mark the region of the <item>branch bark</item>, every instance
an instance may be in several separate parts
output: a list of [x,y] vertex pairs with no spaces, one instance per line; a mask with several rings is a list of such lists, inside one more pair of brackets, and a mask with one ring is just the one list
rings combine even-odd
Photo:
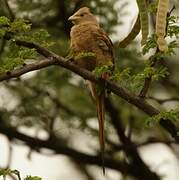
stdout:
[[[0,81],[7,80],[13,78],[18,77],[28,72],[44,68],[53,65],[58,65],[71,71],[79,75],[85,79],[87,79],[97,83],[104,83],[105,87],[113,92],[113,93],[127,101],[129,103],[135,106],[139,109],[145,113],[150,116],[158,115],[161,112],[146,101],[142,98],[139,97],[135,94],[133,94],[128,91],[119,85],[118,85],[113,82],[106,80],[100,79],[96,77],[90,72],[84,69],[80,68],[72,62],[67,61],[66,59],[62,57],[55,54],[47,49],[40,46],[31,42],[29,42],[17,40],[16,43],[17,45],[26,47],[31,48],[35,48],[39,54],[40,54],[47,58],[48,59],[39,62],[30,64],[18,69],[0,75]],[[179,142],[179,138],[178,133],[179,128],[174,125],[170,120],[166,120],[162,119],[160,121],[160,125],[168,131],[173,138],[178,142]]]
[[118,135],[119,139],[122,143],[124,146],[124,151],[126,154],[126,156],[134,167],[135,169],[135,166],[139,168],[136,169],[136,173],[138,173],[142,180],[147,180],[154,179],[156,180],[160,178],[155,174],[157,173],[152,172],[149,168],[144,162],[141,158],[138,152],[136,145],[125,135],[123,126],[120,120],[119,119],[119,112],[118,110],[109,99],[106,99],[106,108],[108,112],[110,115],[112,123]]

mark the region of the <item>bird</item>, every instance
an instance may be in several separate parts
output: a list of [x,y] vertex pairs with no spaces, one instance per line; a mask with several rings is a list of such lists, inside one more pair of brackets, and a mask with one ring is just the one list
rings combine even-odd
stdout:
[[[70,47],[71,53],[70,53],[74,63],[80,67],[92,72],[97,68],[103,67],[103,66],[111,68],[111,72],[105,72],[100,75],[102,79],[109,79],[111,75],[114,68],[114,50],[112,42],[105,31],[101,28],[99,23],[96,17],[90,10],[90,8],[86,7],[82,7],[76,12],[71,16],[67,19],[73,23],[70,33]],[[106,91],[104,87],[98,92],[97,88],[97,84],[90,81],[88,81],[89,86],[92,96],[96,103],[96,108],[98,120],[99,128],[99,137],[101,157],[103,170],[103,174],[105,174],[104,162],[105,142],[104,126],[105,116],[105,101]]]

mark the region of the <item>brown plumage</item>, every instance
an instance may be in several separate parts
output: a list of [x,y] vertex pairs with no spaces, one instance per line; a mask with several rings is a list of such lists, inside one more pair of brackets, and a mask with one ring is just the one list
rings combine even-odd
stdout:
[[[81,67],[86,69],[92,71],[97,67],[105,66],[109,66],[113,67],[114,65],[113,49],[113,45],[111,41],[107,35],[100,27],[98,22],[96,18],[90,11],[88,7],[83,7],[70,17],[69,19],[74,25],[71,30],[70,37],[71,35],[71,49],[73,56],[74,62]],[[105,94],[105,90],[103,90],[99,93],[96,89],[96,85],[92,82],[90,82],[90,88],[92,95],[96,102],[96,106],[98,119],[99,123],[99,136],[101,151],[103,167],[103,172],[105,172],[104,165],[104,150],[105,146],[104,125],[105,111],[104,102]],[[103,78],[107,79],[110,75],[105,73],[100,76]],[[90,54],[86,56],[85,53]]]

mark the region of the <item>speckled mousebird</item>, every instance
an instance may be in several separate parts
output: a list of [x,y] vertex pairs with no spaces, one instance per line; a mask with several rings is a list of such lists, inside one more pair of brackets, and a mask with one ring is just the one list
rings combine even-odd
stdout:
[[[70,34],[71,42],[70,48],[73,55],[73,59],[76,64],[80,67],[92,71],[97,67],[108,66],[114,68],[114,60],[113,45],[110,39],[103,29],[101,29],[99,24],[96,18],[90,11],[89,7],[83,7],[71,16],[70,15],[69,19],[74,25],[72,26]],[[101,152],[103,171],[105,174],[104,161],[105,139],[104,131],[105,109],[104,101],[105,99],[105,89],[100,92],[97,92],[95,83],[89,81],[90,83],[90,88],[92,95],[95,100],[98,119],[99,125],[99,136]],[[105,73],[101,75],[101,78],[108,79],[110,75]],[[85,53],[90,54],[89,56],[86,56]],[[92,57],[91,55],[92,52]]]

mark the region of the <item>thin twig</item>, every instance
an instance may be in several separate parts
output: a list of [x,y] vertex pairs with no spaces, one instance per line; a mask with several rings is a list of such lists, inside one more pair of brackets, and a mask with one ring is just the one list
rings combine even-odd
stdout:
[[12,159],[12,154],[13,150],[12,147],[11,140],[8,140],[8,159],[6,167],[8,169],[10,167]]
[[0,58],[1,56],[4,51],[5,45],[6,47],[6,40],[4,39],[1,40],[0,53]]
[[149,96],[148,98],[156,101],[161,104],[172,101],[179,101],[179,98],[175,97],[166,99],[160,99],[155,97]]
[[96,180],[96,177],[91,174],[88,170],[88,169],[85,165],[78,161],[74,161],[72,158],[72,162],[74,163],[76,169],[84,175],[85,175],[87,180]]
[[136,145],[138,147],[144,146],[156,143],[162,143],[168,145],[175,144],[179,145],[176,141],[170,140],[159,140],[155,138],[150,138],[146,141]]
[[176,9],[175,5],[173,5],[170,11],[167,13],[167,17],[169,17],[174,10]]
[[[145,78],[143,87],[142,88],[139,94],[139,97],[143,99],[145,98],[150,87],[152,80],[152,75],[150,75],[150,76]],[[151,59],[151,62],[150,67],[154,67],[156,65],[157,61],[156,57],[155,59]],[[158,47],[155,53],[155,54],[159,52]]]
[[18,170],[17,174],[18,180],[21,180],[20,172]]
[[[5,4],[7,10],[8,10],[10,21],[13,22],[15,18],[15,15],[9,5],[8,0],[4,0],[4,4]],[[0,57],[4,51],[5,45],[6,47],[6,42],[7,40],[3,38],[1,43],[0,52]]]
[[15,15],[10,7],[8,0],[4,0],[4,1],[6,8],[8,11],[10,18],[11,21],[14,21],[15,17]]

